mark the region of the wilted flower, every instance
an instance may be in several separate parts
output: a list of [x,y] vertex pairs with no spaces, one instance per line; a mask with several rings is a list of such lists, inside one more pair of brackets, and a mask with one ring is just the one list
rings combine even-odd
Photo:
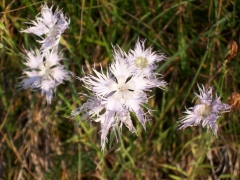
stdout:
[[55,92],[56,88],[59,84],[63,83],[64,80],[69,80],[70,76],[70,72],[64,69],[64,66],[60,64],[61,59],[62,61],[62,56],[58,54],[57,48],[52,50],[49,50],[44,52],[44,53],[38,50],[33,51],[33,50],[29,51],[25,50],[27,55],[26,59],[27,61],[23,63],[28,67],[22,73],[26,75],[21,78],[26,78],[21,81],[19,85],[21,89],[33,88],[34,89],[41,89],[41,95],[46,94],[47,101],[50,105],[53,95],[53,92]]
[[228,44],[228,53],[225,58],[225,59],[229,61],[237,55],[238,51],[238,46],[236,42],[237,41],[231,40]]
[[45,3],[42,8],[40,13],[36,16],[36,21],[32,21],[27,24],[32,24],[33,26],[21,31],[22,32],[28,33],[32,33],[42,38],[42,40],[37,41],[42,44],[41,50],[47,50],[54,47],[54,46],[58,45],[62,33],[67,29],[70,22],[68,18],[64,16],[62,11],[57,8],[53,14],[52,10],[53,6],[51,6],[51,8],[48,7],[46,3]]
[[231,111],[234,110],[239,110],[240,106],[240,94],[236,92],[233,92],[228,98],[228,103],[231,107]]
[[200,124],[201,122],[203,127],[207,126],[208,129],[211,128],[215,136],[217,136],[217,133],[218,127],[216,123],[217,119],[221,116],[218,115],[227,112],[229,112],[231,107],[227,104],[221,102],[220,99],[216,93],[214,101],[212,97],[212,92],[213,88],[211,87],[206,90],[202,84],[202,88],[198,85],[199,90],[201,94],[195,94],[198,99],[199,99],[200,103],[186,110],[185,112],[187,115],[181,118],[180,122],[179,129],[184,129],[189,126],[196,126]]

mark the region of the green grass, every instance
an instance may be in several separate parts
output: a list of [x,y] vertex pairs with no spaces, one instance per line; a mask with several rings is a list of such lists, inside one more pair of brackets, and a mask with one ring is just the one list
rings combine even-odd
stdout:
[[239,143],[240,126],[238,121],[240,113],[236,111],[223,115],[218,121],[219,129],[217,138],[200,126],[177,131],[177,122],[183,115],[184,107],[189,107],[193,105],[194,92],[197,92],[197,82],[213,87],[225,103],[232,92],[238,92],[240,80],[239,55],[231,59],[226,68],[222,69],[230,40],[234,40],[239,44],[240,5],[237,0],[211,0],[207,1],[181,0],[154,0],[145,1],[135,0],[131,1],[123,0],[79,0],[48,1],[49,5],[53,3],[61,8],[71,19],[71,24],[64,34],[60,46],[64,55],[68,60],[63,63],[78,76],[83,76],[82,69],[88,73],[87,65],[98,66],[100,62],[104,68],[112,62],[112,46],[117,44],[127,51],[134,46],[137,38],[146,39],[146,47],[152,46],[155,51],[161,51],[167,55],[167,60],[159,64],[157,71],[163,75],[165,80],[169,83],[167,91],[156,89],[148,96],[155,94],[149,101],[150,106],[153,111],[152,121],[147,124],[146,133],[137,121],[134,122],[138,130],[138,136],[131,134],[125,126],[117,144],[113,133],[108,134],[109,142],[106,146],[106,150],[101,153],[99,123],[84,121],[78,126],[80,115],[70,121],[70,114],[73,109],[82,105],[87,100],[79,98],[78,92],[88,93],[80,81],[76,79],[59,86],[56,94],[51,105],[47,105],[45,97],[41,97],[40,92],[34,92],[30,90],[18,90],[17,84],[24,68],[23,61],[24,49],[36,48],[36,36],[18,32],[27,27],[26,22],[35,18],[40,10],[40,6],[45,1],[28,0],[20,1],[2,0],[0,4],[0,79],[0,179],[14,180],[27,179],[71,180],[76,179],[201,179],[236,179],[239,175]]

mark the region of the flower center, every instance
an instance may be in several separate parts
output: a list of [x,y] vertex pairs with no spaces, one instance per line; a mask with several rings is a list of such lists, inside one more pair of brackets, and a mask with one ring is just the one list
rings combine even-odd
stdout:
[[39,75],[42,76],[42,79],[49,79],[50,78],[51,70],[51,64],[45,61],[46,62],[43,62],[39,67],[39,71],[40,69]]
[[125,81],[125,78],[118,78],[118,90],[121,92],[125,91],[127,88]]
[[57,33],[57,29],[54,25],[54,27],[50,28],[50,33],[49,31],[50,36],[55,36]]
[[212,108],[210,105],[204,104],[198,104],[200,105],[196,105],[194,108],[194,113],[200,116],[207,117],[211,114]]
[[147,67],[148,65],[148,60],[146,58],[142,57],[138,57],[135,61],[136,66],[141,69],[143,69]]

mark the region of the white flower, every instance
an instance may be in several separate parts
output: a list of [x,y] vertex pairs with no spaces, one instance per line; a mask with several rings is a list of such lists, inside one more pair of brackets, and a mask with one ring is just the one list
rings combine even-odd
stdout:
[[80,106],[82,107],[76,109],[71,112],[71,116],[74,117],[83,112],[87,112],[82,116],[81,120],[82,118],[82,120],[88,118],[93,119],[93,117],[97,118],[98,119],[93,120],[97,122],[101,120],[97,117],[99,117],[101,116],[101,112],[104,108],[105,107],[101,104],[101,100],[96,97],[92,97],[85,95],[87,94],[82,94],[85,96],[89,98],[87,102],[82,105],[84,106]]
[[127,111],[119,112],[118,114],[114,111],[108,110],[107,112],[104,105],[99,98],[95,97],[90,97],[85,94],[82,94],[85,96],[89,98],[87,102],[83,104],[83,106],[72,111],[71,116],[74,117],[79,114],[83,112],[85,112],[82,117],[81,120],[89,118],[90,119],[95,121],[96,122],[101,122],[101,136],[102,142],[101,140],[102,150],[103,150],[107,141],[107,136],[110,129],[111,128],[113,128],[120,123],[120,128],[122,128],[122,125],[125,124],[127,128],[128,128],[130,132],[135,133],[137,132],[134,126],[133,126],[129,111]]
[[[137,111],[137,105],[147,101],[144,95],[144,91],[150,91],[153,86],[154,86],[150,80],[144,78],[144,76],[140,74],[132,75],[130,67],[123,61],[117,60],[111,65],[106,75],[98,72],[94,68],[93,70],[98,77],[92,76],[94,75],[87,76],[82,79],[88,89],[89,89],[93,92],[94,96],[98,97],[104,100],[105,106],[107,110],[111,110],[119,112],[126,108],[125,106],[128,105],[129,109]],[[130,105],[129,102],[133,102]]]
[[188,109],[186,109],[185,113],[187,114],[186,116],[181,118],[180,122],[179,129],[184,129],[189,126],[196,126],[200,124],[201,122],[203,127],[207,126],[208,129],[211,128],[215,136],[217,136],[217,133],[218,127],[216,123],[217,119],[221,116],[218,115],[227,112],[229,112],[231,107],[227,104],[221,102],[220,99],[216,93],[214,101],[212,97],[212,92],[213,88],[211,87],[206,90],[205,89],[203,85],[202,84],[202,88],[198,85],[199,90],[201,94],[195,94],[198,98],[200,102],[200,104],[195,105],[195,106]]
[[150,47],[145,50],[144,45],[145,41],[141,41],[138,39],[136,43],[135,48],[134,50],[130,50],[128,54],[124,51],[118,46],[116,46],[118,47],[113,49],[113,55],[115,59],[121,59],[123,62],[124,60],[131,70],[132,71],[128,71],[133,75],[137,74],[141,74],[143,75],[145,79],[149,79],[150,80],[152,84],[152,88],[157,87],[163,89],[166,87],[167,83],[163,80],[162,79],[162,75],[154,72],[156,68],[156,63],[160,61],[165,60],[165,55],[161,54],[157,54],[156,52],[152,52],[152,48]]
[[90,118],[95,117],[97,121],[101,121],[101,143],[103,150],[107,141],[107,135],[110,129],[120,124],[120,128],[124,124],[130,131],[135,133],[137,132],[132,123],[130,112],[133,112],[139,120],[145,130],[145,124],[148,119],[147,116],[148,113],[145,113],[142,106],[147,103],[148,99],[145,91],[150,91],[153,86],[154,86],[151,81],[147,79],[141,74],[132,75],[131,67],[126,64],[122,59],[117,59],[110,67],[106,74],[100,73],[95,69],[93,70],[96,76],[91,75],[83,77],[82,80],[87,88],[93,92],[94,97],[89,99],[82,107],[77,109],[72,112],[72,116],[76,116],[78,114],[82,112],[86,112],[83,116],[83,118]]
[[[141,41],[138,39],[135,46],[134,50],[130,50],[128,54],[126,54],[126,61],[129,63],[132,68],[134,68],[134,71],[138,73],[138,72],[142,72],[147,78],[155,78],[155,77],[157,74],[153,71],[157,68],[156,63],[157,63],[166,59],[165,55],[163,54],[159,54],[153,51],[151,47],[145,49],[145,40],[143,41]],[[119,55],[124,54],[125,54],[120,51]]]
[[62,11],[57,8],[53,14],[52,10],[53,6],[49,8],[46,3],[45,3],[42,8],[40,13],[36,16],[36,21],[33,21],[33,20],[29,23],[27,24],[32,24],[33,26],[21,31],[22,32],[28,33],[32,33],[42,38],[42,40],[37,41],[42,44],[41,50],[47,50],[59,44],[60,38],[62,33],[67,29],[70,22],[68,18],[64,16]]
[[[93,69],[94,75],[89,75],[79,79],[83,81],[86,88],[87,88],[93,93],[93,97],[88,100],[82,107],[78,108],[71,113],[73,117],[83,112],[82,120],[83,119],[89,118],[101,123],[101,146],[103,150],[107,141],[107,136],[111,128],[115,132],[116,127],[120,127],[121,132],[123,124],[133,133],[138,133],[133,124],[130,113],[134,114],[146,131],[146,123],[149,119],[150,109],[145,106],[148,102],[146,91],[150,91],[154,87],[165,88],[167,83],[163,80],[159,80],[156,76],[159,74],[154,73],[155,67],[154,63],[161,60],[160,56],[153,53],[148,49],[144,51],[142,46],[140,43],[141,54],[139,55],[149,58],[149,64],[144,69],[137,69],[130,60],[131,55],[127,55],[120,47],[119,50],[114,49],[114,54],[113,54],[115,62],[112,63],[106,73],[104,74],[101,66],[101,72],[98,72],[94,67]],[[138,44],[136,50],[140,49]],[[147,112],[143,111],[147,108]]]
[[27,55],[26,60],[24,63],[28,68],[23,71],[24,72],[22,73],[26,75],[21,77],[24,78],[20,83],[19,86],[23,89],[31,88],[36,89],[41,89],[41,95],[46,94],[47,101],[50,105],[53,95],[53,92],[55,92],[56,88],[59,84],[63,83],[64,80],[69,80],[70,76],[70,72],[64,69],[64,66],[59,63],[62,59],[62,58],[58,53],[56,49],[52,49],[54,50],[49,50],[44,52],[44,53],[38,50],[34,51],[29,51],[25,50]]

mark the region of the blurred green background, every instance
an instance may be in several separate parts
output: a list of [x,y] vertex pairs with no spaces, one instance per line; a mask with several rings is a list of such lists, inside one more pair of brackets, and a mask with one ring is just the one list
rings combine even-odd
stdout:
[[[239,179],[240,158],[239,135],[240,134],[239,111],[236,110],[224,115],[217,121],[219,128],[217,138],[200,126],[188,128],[184,130],[177,130],[177,122],[187,107],[193,106],[196,102],[194,98],[194,92],[198,92],[196,84],[200,83],[206,86],[214,86],[215,92],[219,94],[225,103],[232,92],[238,92],[240,79],[239,56],[234,57],[223,67],[225,56],[229,53],[228,44],[232,39],[239,44],[239,28],[240,2],[236,0],[104,0],[77,0],[47,1],[25,0],[20,1],[12,0],[1,0],[0,5],[0,77],[0,179],[14,180],[37,179],[61,180],[98,179],[144,179],[148,180],[159,179],[209,179]],[[38,47],[36,41],[38,36],[18,32],[27,28],[26,21],[34,20],[45,1],[50,6],[54,3],[54,10],[57,6],[72,19],[70,25],[63,35],[60,47],[66,59],[64,63],[69,70],[82,77],[82,70],[88,73],[89,67],[97,66],[101,63],[104,68],[112,62],[112,46],[117,44],[126,51],[134,47],[137,38],[146,39],[146,47],[152,46],[154,51],[164,52],[168,57],[166,61],[159,63],[157,71],[163,75],[165,80],[169,83],[167,91],[155,89],[150,94],[149,104],[153,112],[153,116],[145,132],[138,121],[134,121],[138,131],[138,136],[131,134],[125,126],[117,143],[112,132],[105,150],[101,153],[99,124],[92,121],[84,121],[78,126],[80,115],[70,121],[70,114],[73,109],[82,105],[87,100],[79,98],[78,92],[88,93],[80,81],[76,79],[59,86],[51,105],[47,105],[45,99],[40,93],[29,90],[18,91],[17,85],[20,81],[19,77],[22,76],[24,48],[28,49]]]

